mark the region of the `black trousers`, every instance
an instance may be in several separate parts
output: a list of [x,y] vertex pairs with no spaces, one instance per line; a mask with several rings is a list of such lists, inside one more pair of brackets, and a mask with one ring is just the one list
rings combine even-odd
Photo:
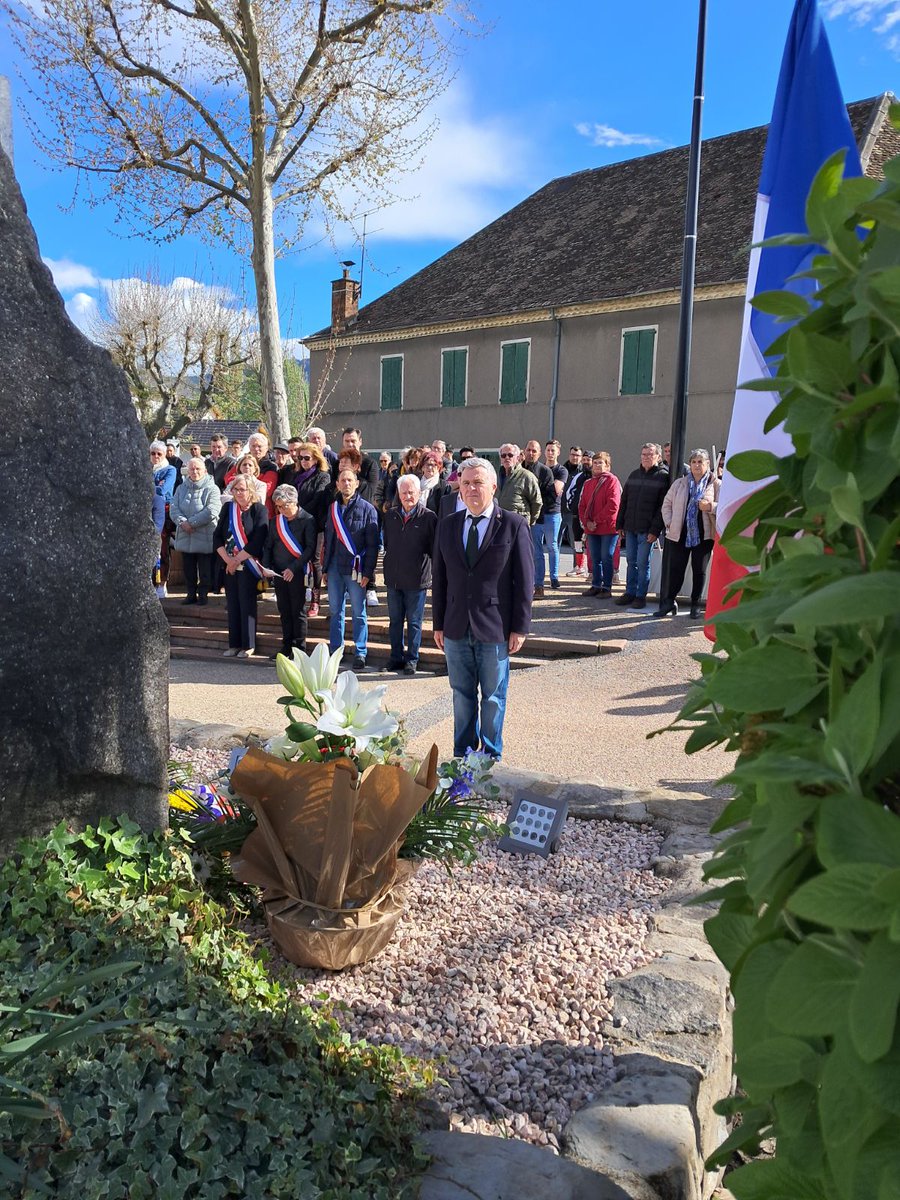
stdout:
[[691,605],[700,604],[708,565],[713,546],[713,539],[703,539],[696,547],[687,548],[683,540],[677,542],[666,539],[665,543],[662,576],[661,598],[663,605],[671,603],[676,600],[684,581],[687,565],[690,560],[692,571]]
[[293,647],[306,652],[307,623],[304,573],[297,569],[290,583],[276,578],[273,582],[282,629],[282,653],[290,657]]
[[211,585],[212,553],[194,553],[182,552],[183,570],[188,598],[205,601]]
[[257,618],[257,577],[249,568],[245,567],[231,575],[225,574],[225,591],[227,608],[229,635],[229,647],[233,649],[255,649]]

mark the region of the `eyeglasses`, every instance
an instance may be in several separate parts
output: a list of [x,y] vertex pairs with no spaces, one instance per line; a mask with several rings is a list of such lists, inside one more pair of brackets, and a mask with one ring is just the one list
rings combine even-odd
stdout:
[[508,458],[513,458],[517,457],[515,453],[511,452],[500,452],[499,456],[501,459]]
[[313,456],[309,455],[298,455],[299,461],[313,461]]

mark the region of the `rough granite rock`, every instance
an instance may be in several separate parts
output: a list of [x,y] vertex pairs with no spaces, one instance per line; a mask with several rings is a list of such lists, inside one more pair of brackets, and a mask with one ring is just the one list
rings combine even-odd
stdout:
[[43,262],[8,157],[0,150],[0,410],[8,484],[0,566],[0,612],[4,617],[0,652],[0,849],[19,836],[47,831],[63,818],[82,825],[108,814],[127,813],[147,828],[166,823],[165,769],[168,734],[168,627],[150,583],[156,539],[150,516],[151,480],[146,438],[139,426],[123,373],[73,326]]

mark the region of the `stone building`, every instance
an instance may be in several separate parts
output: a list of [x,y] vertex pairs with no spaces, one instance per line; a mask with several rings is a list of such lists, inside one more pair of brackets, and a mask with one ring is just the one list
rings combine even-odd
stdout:
[[[311,395],[326,390],[329,432],[351,422],[363,428],[366,446],[396,448],[441,437],[454,446],[496,447],[502,440],[559,437],[565,454],[571,442],[612,451],[614,468],[620,475],[638,462],[640,444],[669,437],[675,377],[688,148],[682,147],[555,179],[478,233],[373,302],[358,310],[359,286],[347,273],[332,285],[332,325],[305,340],[310,351]],[[703,144],[687,447],[722,445],[727,432],[735,386],[749,247],[767,126],[710,139]],[[900,137],[888,121],[890,93],[847,106],[866,173],[878,177],[886,159],[900,151]]]

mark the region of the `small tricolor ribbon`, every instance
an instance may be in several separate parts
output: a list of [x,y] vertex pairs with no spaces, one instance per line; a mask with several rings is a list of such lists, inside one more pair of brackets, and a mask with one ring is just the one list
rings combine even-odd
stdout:
[[262,566],[246,551],[247,539],[243,526],[240,508],[236,501],[231,503],[230,522],[232,535],[237,549],[236,553],[243,551],[248,554],[246,564],[259,580],[263,578]]
[[338,539],[353,559],[352,578],[356,578],[360,572],[360,557],[350,536],[343,522],[340,512],[340,503],[336,501],[331,504],[331,513],[333,528]]

